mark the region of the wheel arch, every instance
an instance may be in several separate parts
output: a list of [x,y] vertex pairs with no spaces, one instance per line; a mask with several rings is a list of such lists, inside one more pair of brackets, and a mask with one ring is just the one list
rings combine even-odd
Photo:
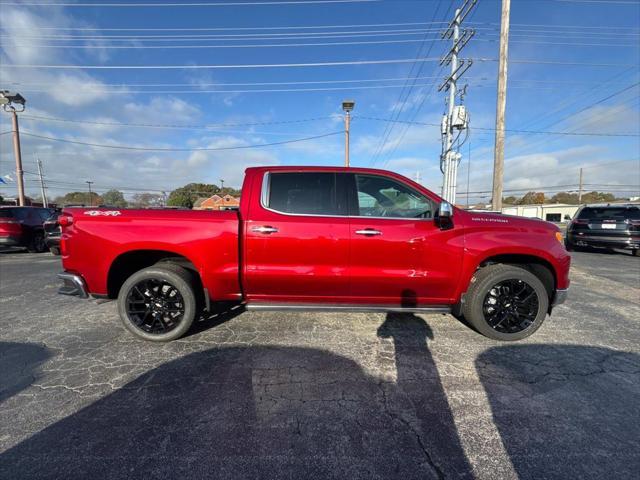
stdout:
[[[122,253],[115,258],[110,265],[107,277],[107,296],[112,299],[117,297],[120,289],[125,281],[136,272],[145,268],[164,262],[174,264],[182,267],[192,272],[199,285],[200,291],[204,291],[203,284],[200,273],[194,263],[188,258],[183,255],[171,251],[158,249],[139,249],[137,250],[132,250]],[[208,298],[207,294],[204,299]]]
[[494,264],[501,264],[518,266],[527,270],[534,274],[543,284],[547,292],[551,304],[557,284],[557,274],[554,267],[549,261],[542,257],[534,255],[508,253],[510,254],[499,254],[488,257],[479,262],[473,274],[480,269],[486,266]]

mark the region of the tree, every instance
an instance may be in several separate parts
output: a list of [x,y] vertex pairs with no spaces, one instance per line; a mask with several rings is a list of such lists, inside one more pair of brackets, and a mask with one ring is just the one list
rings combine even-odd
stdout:
[[111,189],[102,195],[102,202],[107,205],[122,208],[127,207],[127,202],[124,197],[123,193],[115,189]]
[[551,199],[551,203],[558,203],[576,205],[578,204],[578,194],[575,193],[561,192],[556,193]]
[[514,196],[510,196],[503,198],[503,204],[512,205],[518,204],[517,203],[517,198]]
[[523,196],[518,202],[518,204],[522,205],[543,204],[545,201],[545,196],[543,192],[538,192],[530,191]]
[[613,194],[604,192],[600,192],[592,191],[582,195],[582,203],[601,203],[612,202],[617,198]]
[[90,205],[95,206],[99,205],[103,203],[102,197],[95,192],[92,192],[90,197],[88,192],[69,192],[63,196],[56,198],[54,202],[59,205],[83,205],[88,206]]
[[176,206],[189,208],[193,208],[193,205],[199,197],[207,197],[220,193],[220,189],[217,185],[209,184],[191,183],[174,190],[170,193],[167,204],[170,206]]
[[131,204],[137,208],[142,208],[155,207],[162,206],[163,201],[163,197],[161,194],[151,193],[139,193],[134,195],[133,195]]

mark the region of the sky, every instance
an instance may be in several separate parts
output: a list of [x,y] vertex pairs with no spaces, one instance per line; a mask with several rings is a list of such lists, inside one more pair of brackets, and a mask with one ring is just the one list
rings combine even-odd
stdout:
[[[344,159],[342,100],[353,99],[356,103],[351,125],[351,165],[382,168],[405,174],[440,194],[440,125],[447,93],[437,91],[449,69],[437,61],[452,45],[440,35],[464,0],[427,0],[207,1],[133,0],[91,1],[36,0],[20,2],[0,0],[0,88],[20,92],[27,100],[26,111],[19,116],[27,195],[38,196],[36,157],[42,160],[49,197],[86,188],[88,179],[99,193],[115,187],[129,196],[143,191],[166,192],[190,182],[213,183],[240,188],[245,167],[261,165],[343,165]],[[512,0],[506,119],[505,195],[521,196],[527,191],[576,191],[581,167],[586,190],[609,190],[620,196],[640,195],[640,2],[633,0]],[[460,55],[474,60],[458,84],[468,86],[462,100],[470,115],[470,133],[461,137],[457,203],[489,201],[492,176],[501,1],[479,0],[462,25],[476,32]],[[10,115],[0,112],[0,176],[15,175]],[[0,195],[15,196],[15,183],[0,184]]]

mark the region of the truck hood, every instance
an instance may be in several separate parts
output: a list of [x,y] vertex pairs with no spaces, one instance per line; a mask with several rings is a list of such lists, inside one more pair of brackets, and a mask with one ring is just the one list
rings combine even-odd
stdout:
[[536,218],[529,218],[511,215],[507,215],[498,213],[478,212],[468,211],[464,213],[469,217],[467,218],[469,226],[487,226],[491,225],[500,226],[506,226],[536,230],[543,229],[553,231],[557,231],[561,230],[555,224]]

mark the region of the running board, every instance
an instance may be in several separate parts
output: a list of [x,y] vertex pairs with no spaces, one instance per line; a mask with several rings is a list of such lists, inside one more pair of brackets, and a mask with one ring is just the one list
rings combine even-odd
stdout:
[[451,306],[443,305],[439,306],[421,307],[381,306],[362,305],[310,304],[283,304],[261,303],[249,303],[245,305],[246,310],[253,311],[278,311],[301,312],[337,312],[372,313],[386,313],[390,312],[399,313],[421,313],[425,314],[446,313],[451,313]]

